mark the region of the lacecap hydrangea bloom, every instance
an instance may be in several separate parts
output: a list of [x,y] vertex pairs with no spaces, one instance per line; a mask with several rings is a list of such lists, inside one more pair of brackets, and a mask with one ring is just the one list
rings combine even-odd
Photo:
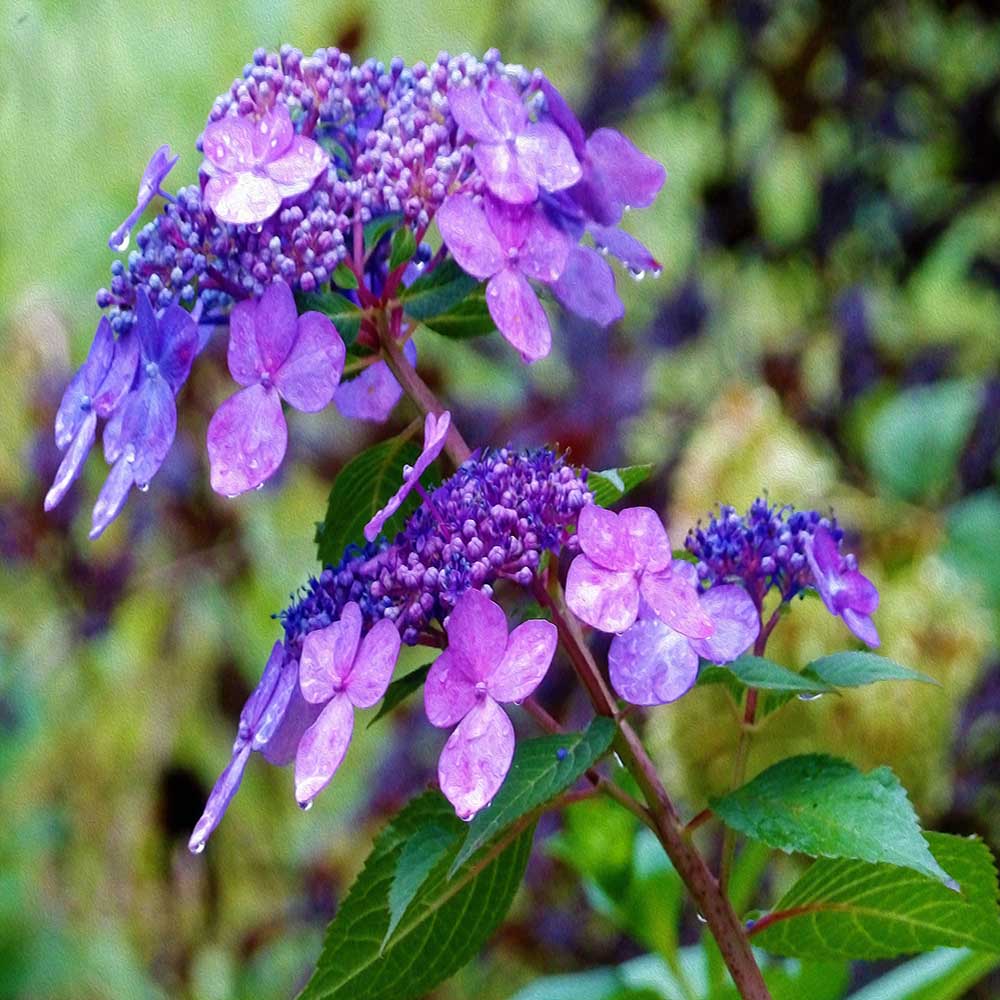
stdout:
[[[198,182],[169,193],[163,186],[177,159],[165,145],[154,153],[139,183],[136,206],[111,237],[111,247],[124,252],[143,213],[158,202],[162,210],[135,234],[135,250],[112,264],[110,284],[96,295],[105,316],[98,325],[93,350],[69,388],[57,419],[56,440],[65,457],[46,500],[50,509],[66,495],[100,431],[111,472],[93,513],[94,537],[116,518],[134,484],[145,490],[165,459],[175,433],[177,398],[196,358],[217,333],[229,332],[229,369],[239,388],[217,411],[207,432],[212,487],[231,496],[263,484],[280,466],[288,439],[281,403],[312,412],[334,402],[346,417],[384,421],[400,397],[400,386],[384,361],[375,359],[384,338],[394,338],[410,365],[415,361],[410,322],[376,325],[371,316],[399,309],[400,292],[452,259],[468,274],[487,283],[486,304],[499,331],[529,363],[548,354],[553,336],[536,290],[548,288],[564,307],[604,325],[622,316],[614,272],[600,250],[618,257],[632,272],[658,267],[649,251],[619,226],[626,209],[651,205],[665,179],[665,170],[619,133],[602,127],[588,137],[558,91],[542,72],[503,63],[494,49],[481,58],[442,54],[432,64],[369,60],[358,65],[334,47],[306,55],[287,45],[276,54],[259,50],[227,92],[216,98],[196,147],[200,164]],[[316,313],[314,302],[325,302],[335,317],[354,312],[350,336]],[[368,365],[342,382],[347,351]],[[436,224],[445,244],[436,254],[425,239]],[[393,260],[389,247],[413,246],[407,259]]]

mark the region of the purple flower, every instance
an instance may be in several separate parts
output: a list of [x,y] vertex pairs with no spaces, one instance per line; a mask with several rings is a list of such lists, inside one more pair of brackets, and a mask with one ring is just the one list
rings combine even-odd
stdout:
[[515,741],[513,726],[500,704],[521,701],[534,691],[549,668],[558,642],[555,625],[543,620],[528,620],[509,633],[503,609],[479,590],[469,590],[459,599],[446,624],[448,646],[432,666],[425,685],[425,709],[430,723],[441,728],[458,725],[447,741],[439,760],[438,775],[441,788],[461,819],[468,820],[490,803],[506,776],[513,757]]
[[251,751],[264,752],[266,757],[272,741],[287,715],[291,698],[297,687],[298,675],[297,664],[288,661],[282,643],[275,642],[260,681],[241,711],[237,735],[230,760],[218,779],[210,795],[204,811],[189,839],[189,851],[201,854],[209,837],[218,825],[240,785]]
[[344,344],[329,318],[315,311],[297,315],[293,293],[285,283],[271,283],[258,302],[243,300],[231,311],[228,367],[235,381],[245,387],[225,401],[214,414],[208,428],[207,440],[213,490],[232,497],[259,486],[275,472],[283,460],[287,444],[287,428],[281,404],[282,398],[298,411],[313,412],[323,409],[331,400],[340,378],[346,353]]
[[[136,385],[124,397],[104,431],[104,454],[112,468],[95,504],[90,537],[95,540],[120,512],[133,485],[144,490],[159,469],[171,446],[176,432],[177,415],[175,397],[187,378],[198,347],[197,327],[190,314],[178,305],[170,305],[158,319],[144,291],[140,291],[136,298],[134,334],[128,335],[137,340],[139,356]],[[123,369],[128,370],[128,357],[123,351]]]
[[127,249],[131,231],[144,211],[156,196],[171,197],[160,190],[160,185],[178,161],[179,156],[170,157],[170,146],[165,144],[158,148],[149,161],[140,180],[135,207],[118,228],[113,231],[108,241],[109,248],[117,252],[122,252]]
[[326,787],[343,760],[352,734],[354,708],[370,708],[383,696],[391,678],[400,650],[400,635],[392,622],[382,619],[361,640],[362,614],[357,602],[349,602],[337,622],[309,634],[304,641],[300,663],[299,682],[303,697],[310,704],[324,706],[317,719],[304,733],[298,746],[295,761],[296,798],[300,806],[307,807],[321,790]]
[[330,163],[328,154],[313,140],[295,133],[287,106],[280,102],[254,123],[248,118],[228,116],[209,124],[205,129],[203,144],[206,160],[203,168],[209,176],[205,189],[206,200],[217,217],[223,221],[235,224],[251,224],[263,222],[277,212],[284,198],[301,194],[309,190]]
[[655,512],[647,507],[629,508],[617,514],[592,504],[581,509],[578,530],[581,553],[570,566],[566,589],[567,604],[578,618],[595,628],[610,633],[622,633],[637,620],[641,596],[664,623],[688,638],[703,639],[713,635],[713,624],[699,602],[696,579],[673,560],[668,536]]
[[498,197],[512,204],[531,204],[537,199],[539,187],[552,192],[571,187],[581,179],[581,169],[567,135],[555,124],[547,122],[530,123],[525,105],[516,90],[505,79],[493,78],[487,82],[484,94],[471,85],[452,86],[448,92],[449,107],[456,121],[476,142],[473,153],[476,164],[491,191]]
[[566,234],[551,223],[539,207],[516,207],[487,196],[483,210],[469,195],[458,194],[449,197],[438,212],[437,220],[443,239],[457,262],[465,271],[479,279],[487,279],[486,300],[491,315],[501,333],[529,363],[547,355],[551,346],[551,333],[547,317],[527,278],[552,284],[563,272],[570,252],[570,241]]
[[870,617],[878,607],[879,595],[876,586],[840,554],[838,543],[827,528],[820,525],[805,543],[805,554],[813,574],[814,584],[828,610],[834,615],[841,617],[854,635],[871,647],[878,647],[880,642],[877,630]]
[[[334,395],[334,402],[338,410],[344,417],[371,421],[380,423],[386,420],[401,398],[403,390],[385,362],[377,362],[370,365],[354,378],[339,385]],[[416,347],[411,339],[403,345],[403,353],[411,365],[415,365],[417,356]]]
[[[699,657],[718,664],[731,662],[741,655],[756,639],[761,625],[757,609],[744,589],[736,585],[722,585],[701,593],[698,600],[702,611],[712,626],[711,636],[694,639],[666,625],[644,601],[640,603],[639,617],[632,626],[612,640],[609,652],[609,674],[614,689],[624,700],[637,705],[656,705],[674,701],[687,692],[697,680]],[[697,586],[697,574],[692,564],[678,560],[673,563],[673,572],[689,579],[692,586]]]
[[552,286],[553,293],[563,307],[576,314],[601,326],[607,326],[624,316],[624,306],[617,294],[614,275],[609,265],[600,253],[590,247],[578,246],[571,250],[563,273]]
[[371,543],[380,534],[386,521],[390,519],[400,507],[413,488],[417,486],[422,475],[436,459],[444,447],[450,426],[451,419],[450,412],[446,411],[439,416],[429,412],[425,417],[423,450],[414,466],[404,466],[403,475],[403,483],[399,489],[365,526],[364,531],[365,538]]

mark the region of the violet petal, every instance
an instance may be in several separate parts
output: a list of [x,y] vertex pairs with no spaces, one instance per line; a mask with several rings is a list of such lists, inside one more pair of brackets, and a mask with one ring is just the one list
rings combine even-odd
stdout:
[[658,705],[674,701],[687,692],[696,681],[698,670],[698,656],[689,640],[659,620],[652,618],[639,620],[625,632],[612,640],[608,658],[610,679],[615,692],[632,705]]
[[274,376],[274,382],[280,394],[290,405],[303,412],[317,412],[329,404],[338,385],[346,354],[345,346],[334,325],[327,317],[317,312],[307,312],[298,317],[296,338],[288,355]]
[[424,700],[425,712],[430,723],[438,727],[450,727],[459,722],[471,709],[476,702],[475,682],[464,669],[461,658],[447,648],[431,665],[424,687]]
[[346,693],[356,708],[369,708],[383,697],[391,679],[399,655],[401,644],[399,631],[393,622],[387,619],[382,619],[374,624],[362,641],[346,685]]
[[726,585],[714,586],[700,597],[701,606],[712,621],[713,633],[709,637],[691,640],[691,645],[698,656],[717,664],[729,663],[738,658],[755,642],[760,629],[760,622],[757,610],[747,592],[740,585]]
[[616,291],[614,274],[608,262],[596,251],[589,247],[577,246],[571,250],[564,271],[552,287],[555,296],[563,307],[583,318],[605,327],[621,319],[624,314],[624,306]]
[[639,589],[633,571],[614,571],[599,566],[583,554],[579,554],[572,563],[567,576],[566,593],[567,605],[579,619],[592,627],[608,633],[622,632],[634,623],[639,609]]
[[505,268],[490,279],[487,286],[486,299],[490,314],[504,338],[518,350],[527,364],[547,356],[551,348],[551,332],[548,319],[534,291],[524,276],[512,268]]
[[506,649],[502,658],[487,682],[488,693],[498,702],[520,702],[534,692],[546,674],[554,656],[558,640],[558,631],[551,622],[539,619],[533,619],[522,623],[513,629],[508,638]]
[[297,750],[295,760],[295,791],[296,799],[300,805],[307,805],[326,787],[343,761],[353,732],[354,709],[346,694],[338,694],[328,702],[316,720],[303,735]]

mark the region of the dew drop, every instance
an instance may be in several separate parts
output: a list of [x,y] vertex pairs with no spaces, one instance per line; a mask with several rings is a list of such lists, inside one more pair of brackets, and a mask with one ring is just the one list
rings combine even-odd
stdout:
[[815,693],[802,693],[798,695],[798,700],[805,702],[811,702],[819,700],[822,696],[822,692],[817,692]]
[[226,494],[226,498],[231,500],[237,498],[238,494],[234,493],[230,494]]
[[136,486],[140,492],[145,493],[149,491],[150,485],[147,481],[144,483],[137,483]]
[[701,912],[697,912],[696,917],[697,921],[701,924],[707,924],[707,919]]
[[191,852],[194,854],[199,855],[203,853],[205,849],[206,845],[206,841],[201,841],[191,847]]
[[255,234],[258,234],[262,231],[263,227],[262,223],[257,222],[249,225],[248,227],[250,231]]
[[650,275],[655,279],[660,277],[662,273],[663,268],[658,266],[650,269]]
[[122,235],[118,241],[114,244],[113,249],[117,252],[121,253],[127,250],[130,244],[130,233],[127,229]]
[[258,484],[253,488],[257,491],[261,491],[264,487],[264,483],[262,482]]
[[314,804],[314,800],[310,800],[304,803],[299,803],[299,807],[303,812],[307,812],[311,810]]
[[628,266],[628,272],[630,276],[634,281],[639,282],[643,280],[646,273],[644,269]]
[[467,823],[471,822],[475,815],[475,811],[462,811],[457,813],[459,819]]

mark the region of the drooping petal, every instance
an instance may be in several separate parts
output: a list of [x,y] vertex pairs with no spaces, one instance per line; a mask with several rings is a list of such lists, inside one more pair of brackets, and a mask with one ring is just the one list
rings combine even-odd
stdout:
[[218,825],[239,788],[251,753],[250,744],[245,744],[233,754],[229,762],[218,778],[211,792],[202,815],[195,826],[188,843],[188,847],[191,852],[197,854],[202,852],[207,841]]
[[102,445],[105,459],[108,464],[114,464],[122,454],[124,442],[122,431],[123,419],[126,407],[122,404],[114,412],[104,427],[102,435]]
[[848,608],[842,614],[843,620],[854,635],[870,647],[877,648],[880,644],[879,636],[875,625],[869,616]]
[[660,619],[676,631],[689,638],[707,638],[713,634],[713,625],[700,603],[698,591],[689,579],[679,572],[666,571],[661,573],[648,572],[643,575],[640,586],[642,596]]
[[499,242],[488,222],[484,211],[468,195],[451,195],[443,203],[436,216],[438,225],[443,239],[459,266],[468,273],[479,279],[489,278],[504,266],[504,255]]
[[213,166],[228,174],[232,174],[251,169],[256,159],[254,149],[254,128],[251,122],[244,118],[228,116],[207,125],[203,135],[203,149],[206,157]]
[[632,550],[635,555],[636,565],[648,572],[660,572],[673,564],[672,551],[668,535],[660,517],[650,507],[634,507],[622,511],[619,516],[622,525],[628,533]]
[[158,378],[150,378],[141,382],[137,390],[129,394],[123,406],[122,431],[123,454],[132,464],[132,477],[138,486],[143,487],[148,484],[159,469],[170,449],[176,433],[177,417],[176,405],[172,390],[165,380]]
[[71,380],[65,391],[55,418],[55,440],[58,447],[63,450],[74,438],[87,413],[93,405],[93,401],[112,364],[115,348],[114,336],[108,318],[103,315],[99,322],[85,362]]
[[297,325],[297,336],[286,359],[274,375],[274,382],[280,394],[290,405],[303,412],[317,412],[329,404],[339,383],[346,354],[345,346],[333,323],[321,313],[311,311],[300,315]]
[[308,805],[330,781],[344,759],[353,731],[354,709],[346,694],[338,694],[330,700],[316,720],[302,736],[295,758],[295,791],[296,799],[300,805]]
[[840,582],[843,589],[838,596],[838,602],[854,611],[863,615],[870,615],[877,609],[879,602],[879,593],[873,582],[863,574],[855,570],[848,570],[842,574]]
[[[402,397],[402,389],[385,362],[377,362],[365,368],[359,375],[349,381],[340,383],[334,395],[334,402],[339,412],[347,418],[384,422]],[[413,366],[416,362],[416,348],[413,340],[408,340],[402,351]]]
[[542,78],[541,89],[545,97],[546,110],[553,121],[566,135],[578,160],[584,157],[586,150],[586,135],[577,117],[556,87],[546,78]]
[[552,661],[558,641],[557,628],[549,621],[535,619],[521,623],[510,633],[503,657],[487,681],[488,692],[498,702],[519,702],[530,695],[542,681]]
[[555,296],[563,307],[581,317],[602,326],[607,326],[621,319],[624,314],[624,306],[617,293],[614,274],[608,262],[596,251],[590,247],[576,246],[571,251],[562,274],[552,287]]
[[277,183],[268,177],[248,172],[235,174],[226,174],[210,177],[205,188],[205,199],[219,220],[229,223],[249,225],[262,222],[274,215],[281,206],[282,194]]
[[359,606],[353,600],[344,606],[340,619],[324,628],[312,631],[304,638],[299,669],[299,682],[302,694],[306,701],[316,704],[324,703],[346,687],[358,650],[362,625],[362,616]]
[[284,766],[294,760],[298,746],[304,733],[318,718],[323,706],[309,703],[302,696],[299,684],[298,663],[294,660],[287,663],[280,677],[273,696],[260,720],[253,744],[255,750],[259,750],[267,761],[277,766]]
[[481,94],[476,86],[467,84],[451,86],[448,91],[448,103],[451,113],[458,125],[476,140],[492,143],[502,142],[503,135],[486,114]]
[[640,151],[623,133],[607,128],[598,128],[587,138],[587,154],[604,181],[611,189],[614,197],[621,207],[644,208],[652,204],[667,178],[663,165]]
[[136,291],[134,312],[135,316],[134,329],[138,338],[142,362],[145,364],[151,362],[156,363],[162,354],[164,346],[163,336],[157,321],[156,315],[146,291],[141,288]]
[[527,125],[527,112],[521,97],[509,82],[501,78],[492,78],[487,83],[482,98],[485,111],[490,120],[504,139],[511,139],[517,136]]
[[495,144],[478,143],[473,149],[473,158],[489,189],[498,197],[513,204],[532,204],[538,196],[538,185],[534,159],[520,156],[511,143],[503,142]]
[[480,590],[470,589],[459,598],[447,621],[448,648],[472,681],[485,681],[491,676],[502,659],[508,639],[507,619],[501,607]]
[[155,359],[159,372],[171,387],[172,392],[176,394],[188,378],[193,361],[197,354],[199,341],[197,326],[188,311],[173,303],[164,310],[158,322],[160,334],[161,352],[159,357]]
[[245,703],[240,715],[238,728],[239,738],[248,740],[252,738],[263,714],[274,693],[285,664],[285,656],[284,645],[279,641],[275,641],[259,682]]
[[89,536],[91,540],[96,540],[121,511],[134,482],[132,475],[132,466],[123,455],[113,465],[95,503],[92,516],[92,526]]
[[691,645],[698,656],[717,664],[729,663],[736,659],[754,643],[760,630],[760,622],[757,610],[746,591],[738,585],[720,585],[712,588],[700,596],[701,606],[712,622],[714,632],[709,637],[691,640]]
[[383,697],[391,679],[399,655],[401,643],[399,632],[395,624],[387,619],[382,619],[375,624],[362,640],[346,685],[346,693],[356,708],[369,708]]
[[241,390],[222,403],[209,422],[207,441],[211,470],[211,484],[214,491],[232,498],[256,487],[268,479],[281,465],[287,446],[287,428],[277,391],[257,384]]
[[612,640],[608,658],[610,679],[615,692],[628,702],[637,705],[655,705],[669,703],[679,698],[694,685],[698,671],[698,656],[689,640],[656,618],[640,619],[625,632]]
[[115,341],[113,360],[97,393],[93,398],[93,406],[99,417],[107,419],[115,413],[134,382],[139,358],[139,348],[138,337],[134,330],[128,330]]
[[169,144],[163,144],[155,151],[148,162],[140,180],[137,196],[138,204],[144,208],[155,195],[163,181],[179,160],[179,155],[171,156]]
[[640,563],[632,547],[632,536],[629,531],[629,524],[619,515],[596,504],[588,504],[581,509],[578,521],[578,535],[582,551],[596,564],[610,570],[631,571],[639,567]]
[[285,282],[279,281],[269,284],[257,303],[254,315],[254,330],[263,369],[275,377],[292,350],[298,335],[298,315],[292,290]]
[[296,137],[288,108],[284,103],[276,103],[260,120],[252,124],[253,134],[253,156],[256,163],[270,165],[277,159],[286,155]]
[[572,245],[569,236],[561,229],[552,223],[544,210],[536,208],[529,213],[529,222],[526,234],[517,257],[517,267],[528,277],[550,284],[555,281],[564,273]]
[[506,777],[513,757],[515,742],[513,726],[503,709],[487,695],[472,708],[448,739],[439,759],[438,776],[441,790],[454,807],[457,815],[464,820],[468,820],[490,803]]
[[234,305],[229,318],[229,334],[227,354],[228,368],[234,380],[243,387],[258,383],[264,371],[263,362],[256,338],[254,319],[258,303],[251,299],[245,299]]
[[50,488],[44,500],[44,510],[49,511],[59,504],[79,474],[94,442],[97,417],[94,411],[90,410],[85,416],[63,457]]
[[550,192],[554,192],[572,187],[581,179],[582,169],[565,132],[553,123],[539,122],[527,126],[515,141],[518,158],[530,164],[539,186]]
[[633,572],[609,570],[594,563],[588,556],[581,554],[576,557],[570,567],[566,587],[566,600],[569,607],[580,620],[595,628],[608,633],[619,633],[630,627],[636,619],[639,607],[639,588]]
[[424,685],[424,705],[428,721],[436,727],[450,727],[459,722],[471,709],[476,702],[475,682],[464,669],[461,659],[447,648],[432,664]]
[[307,137],[296,136],[287,151],[267,165],[266,170],[269,177],[279,184],[283,197],[290,197],[300,194],[310,189],[318,178],[327,170],[330,162],[329,155],[315,142]]
[[486,293],[487,307],[501,334],[519,351],[526,364],[547,356],[551,348],[551,332],[548,319],[535,293],[523,275],[513,268],[504,268],[489,280]]
[[619,228],[611,226],[607,227],[592,225],[588,227],[592,235],[596,246],[606,250],[616,257],[636,275],[647,271],[658,272],[661,265],[652,255],[648,248],[632,235]]

